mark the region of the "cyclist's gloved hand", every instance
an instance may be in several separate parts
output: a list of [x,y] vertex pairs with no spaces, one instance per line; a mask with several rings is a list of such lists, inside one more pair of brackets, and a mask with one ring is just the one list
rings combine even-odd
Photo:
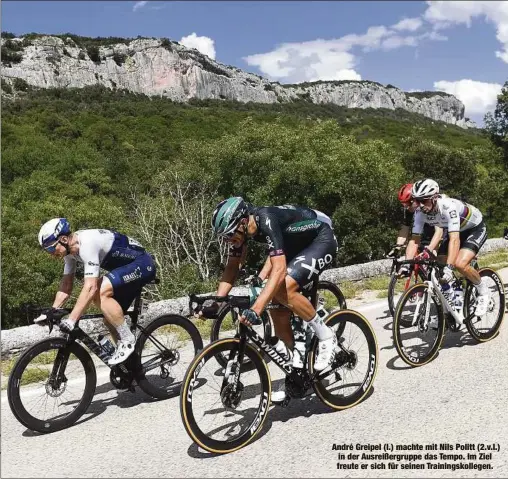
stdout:
[[220,306],[217,302],[213,302],[210,306],[203,306],[199,314],[200,317],[202,317],[210,319],[216,319],[217,317]]
[[66,318],[61,320],[59,326],[60,330],[64,333],[70,334],[74,329],[76,324],[76,321],[70,318]]
[[389,258],[393,258],[398,257],[403,246],[401,245],[396,245],[388,252],[386,256]]
[[507,240],[508,240],[508,228],[507,226],[504,230],[504,239]]
[[442,280],[449,283],[453,281],[455,277],[454,278],[453,269],[455,268],[450,265],[446,265],[443,269]]
[[433,255],[433,254],[430,249],[426,246],[425,246],[422,251],[422,252],[418,254],[415,258],[416,259],[425,260],[430,259]]
[[244,310],[240,318],[241,322],[248,325],[252,324],[253,325],[257,325],[261,324],[261,319],[257,313],[251,309],[246,309],[248,310]]
[[400,277],[409,277],[410,275],[410,269],[409,265],[402,265],[398,271],[399,278]]

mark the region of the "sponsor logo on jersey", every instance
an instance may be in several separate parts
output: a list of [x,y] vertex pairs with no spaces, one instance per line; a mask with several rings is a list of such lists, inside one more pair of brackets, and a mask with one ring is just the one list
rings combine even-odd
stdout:
[[321,225],[322,223],[317,220],[313,220],[315,221],[306,222],[302,222],[293,224],[286,227],[285,232],[290,233],[299,233],[307,231],[312,230],[318,229]]
[[124,283],[127,283],[141,278],[142,276],[141,269],[138,265],[134,271],[128,274],[122,276]]

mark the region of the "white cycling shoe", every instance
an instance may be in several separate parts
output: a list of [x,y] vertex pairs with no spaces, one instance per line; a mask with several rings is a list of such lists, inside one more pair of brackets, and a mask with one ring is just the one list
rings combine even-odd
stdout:
[[316,359],[314,363],[314,371],[321,371],[332,364],[337,350],[337,338],[334,331],[332,337],[328,339],[319,341],[318,348],[318,353]]
[[128,358],[134,351],[135,344],[135,340],[131,341],[118,341],[117,347],[111,358],[109,359],[108,364],[110,366],[122,363],[123,362],[128,359]]
[[283,386],[277,391],[272,391],[271,398],[271,402],[276,405],[280,405],[284,403],[287,397],[285,389],[285,385],[281,385]]
[[482,316],[486,314],[487,312],[490,300],[490,295],[491,294],[487,293],[486,294],[478,295],[476,303],[475,314],[477,316]]

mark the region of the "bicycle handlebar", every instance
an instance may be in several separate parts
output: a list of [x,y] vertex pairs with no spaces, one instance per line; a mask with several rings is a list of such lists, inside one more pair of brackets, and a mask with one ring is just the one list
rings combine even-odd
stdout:
[[222,296],[211,295],[205,296],[198,296],[195,294],[189,294],[189,311],[193,312],[196,314],[202,310],[203,304],[207,301],[213,301],[219,303],[228,303],[233,307],[237,307],[241,309],[248,309],[250,305],[250,300],[249,296],[238,296],[234,295]]

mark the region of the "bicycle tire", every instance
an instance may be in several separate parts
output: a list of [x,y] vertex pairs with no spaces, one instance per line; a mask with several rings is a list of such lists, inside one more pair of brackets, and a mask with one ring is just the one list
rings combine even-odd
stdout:
[[327,291],[331,293],[337,299],[338,307],[343,310],[347,308],[347,303],[345,298],[339,286],[331,281],[319,280],[317,287],[317,291]]
[[[143,349],[146,343],[157,329],[171,326],[181,328],[188,333],[192,342],[192,359],[203,347],[203,341],[198,329],[190,320],[182,316],[176,315],[163,315],[156,318],[148,324],[137,340],[136,348],[135,369],[137,377],[137,382],[139,386],[144,392],[153,397],[159,399],[167,399],[180,393],[181,381],[179,386],[171,381],[175,378],[167,377],[167,382],[161,381],[159,386],[154,385],[143,371],[142,356]],[[185,366],[185,370],[189,366]]]
[[402,327],[406,333],[408,328],[401,323],[407,323],[401,320],[401,315],[404,307],[414,294],[428,294],[428,283],[418,283],[409,288],[402,297],[397,306],[393,326],[393,337],[395,349],[402,360],[407,364],[413,367],[420,367],[432,361],[437,355],[441,346],[444,337],[446,324],[444,315],[441,304],[432,297],[430,301],[433,301],[437,308],[438,319],[437,334],[434,344],[427,354],[421,359],[419,358],[413,359],[405,353],[404,347],[402,344]]
[[[240,339],[236,338],[228,338],[211,343],[195,357],[186,373],[180,396],[180,411],[185,430],[192,440],[200,447],[210,452],[223,454],[235,451],[250,443],[261,429],[268,415],[271,393],[271,379],[267,364],[258,351],[249,343],[245,343],[245,354],[249,356],[249,364],[258,371],[260,378],[262,400],[257,410],[255,418],[251,426],[246,428],[245,432],[235,440],[221,441],[211,438],[202,431],[197,424],[192,407],[192,399],[194,391],[194,384],[199,373],[210,358],[217,358],[217,354],[227,351],[231,352],[238,349]],[[243,362],[241,369],[246,366]],[[213,407],[218,407],[216,402]]]
[[[341,310],[333,313],[327,318],[326,322],[327,326],[333,327],[338,323],[344,323],[344,327],[339,327],[336,334],[338,335],[340,340],[345,329],[347,321],[357,325],[366,338],[369,350],[368,355],[368,363],[369,365],[363,380],[354,394],[342,398],[329,393],[325,386],[319,381],[313,383],[313,388],[320,400],[335,410],[343,410],[354,406],[364,399],[371,389],[377,372],[378,360],[379,355],[376,337],[375,333],[367,319],[358,312],[350,310]],[[313,366],[318,346],[318,340],[314,339],[309,352],[308,362],[309,374],[314,374]],[[339,336],[340,329],[342,332]]]
[[[486,333],[479,332],[475,325],[477,324],[474,316],[471,320],[464,322],[469,333],[477,342],[486,342],[497,336],[503,321],[505,313],[505,292],[503,283],[497,272],[490,268],[483,268],[478,271],[481,277],[491,277],[494,281],[497,287],[499,294],[500,306],[498,315],[494,324]],[[473,296],[475,288],[468,280],[464,297],[464,314],[468,316],[473,306],[474,297]]]
[[[14,415],[19,422],[30,430],[42,433],[49,433],[64,429],[71,426],[85,413],[92,401],[95,391],[97,379],[95,366],[90,355],[82,346],[75,342],[68,343],[64,338],[47,338],[37,343],[24,352],[17,361],[9,377],[7,389],[9,406]],[[54,350],[64,349],[68,349],[69,355],[73,354],[81,363],[85,371],[85,385],[83,394],[76,408],[70,413],[59,419],[51,420],[42,420],[35,417],[27,411],[22,401],[20,391],[21,379],[25,370],[33,359],[40,354]]]

